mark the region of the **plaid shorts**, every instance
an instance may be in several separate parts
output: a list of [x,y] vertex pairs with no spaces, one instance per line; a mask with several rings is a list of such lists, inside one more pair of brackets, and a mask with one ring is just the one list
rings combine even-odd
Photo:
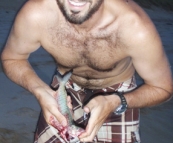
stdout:
[[[110,114],[98,132],[93,142],[94,143],[140,143],[139,126],[139,109],[128,109],[126,112],[121,115],[115,115],[114,113]],[[66,89],[72,100],[74,116],[74,120],[79,126],[86,127],[89,118],[86,117],[83,111],[83,106],[88,103],[91,99],[98,95],[103,95],[104,97],[104,93],[112,93],[117,91],[120,92],[128,92],[136,88],[136,85],[135,78],[133,77],[126,81],[106,88],[100,89],[91,90],[91,89],[82,88],[76,84],[69,80],[66,85]],[[60,136],[57,130],[53,127],[47,124],[42,114],[43,113],[41,113],[39,118],[35,135],[35,142],[33,143],[66,143]],[[55,78],[54,79],[52,83],[52,87],[56,90],[58,87],[58,80],[57,82]]]

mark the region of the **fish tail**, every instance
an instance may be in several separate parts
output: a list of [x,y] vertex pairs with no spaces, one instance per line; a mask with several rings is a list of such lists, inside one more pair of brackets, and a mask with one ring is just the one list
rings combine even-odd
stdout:
[[66,85],[64,84],[68,81],[72,74],[72,71],[68,71],[70,72],[67,72],[63,75],[62,75],[58,72],[57,71],[56,77],[59,83],[63,85]]

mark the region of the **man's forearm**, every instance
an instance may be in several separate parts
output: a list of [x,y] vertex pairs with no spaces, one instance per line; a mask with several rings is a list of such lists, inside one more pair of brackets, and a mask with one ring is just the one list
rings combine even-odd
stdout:
[[137,89],[131,92],[125,94],[125,97],[127,101],[128,107],[129,108],[138,108],[154,106],[162,103],[170,99],[172,95],[171,96],[172,92],[173,91],[168,91],[161,88],[157,87],[150,86],[146,84],[143,85]]
[[4,60],[3,62],[2,60],[3,66],[4,71],[9,78],[14,82],[28,90],[35,95],[35,92],[36,88],[43,87],[48,87],[48,85],[47,85],[39,78],[30,65],[27,60]]

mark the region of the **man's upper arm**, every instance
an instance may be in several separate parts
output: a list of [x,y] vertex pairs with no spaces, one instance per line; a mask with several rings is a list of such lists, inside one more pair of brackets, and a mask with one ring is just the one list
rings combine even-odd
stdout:
[[[18,14],[13,25],[10,33],[6,44],[2,54],[2,60],[19,59],[27,59],[30,53],[34,51],[40,47],[40,31],[39,31],[37,19],[38,19],[36,13],[34,16],[34,12],[32,10],[32,5],[30,4],[26,4],[21,10]],[[31,11],[33,12],[30,12]]]
[[170,93],[172,92],[173,85],[172,84],[172,77],[169,63],[163,48],[161,40],[153,24],[151,23],[150,23],[146,25],[142,23],[141,22],[141,26],[137,27],[134,28],[131,36],[129,36],[130,45],[129,50],[129,54],[132,58],[133,64],[138,74],[143,78],[145,83],[152,86],[157,87],[166,91]]

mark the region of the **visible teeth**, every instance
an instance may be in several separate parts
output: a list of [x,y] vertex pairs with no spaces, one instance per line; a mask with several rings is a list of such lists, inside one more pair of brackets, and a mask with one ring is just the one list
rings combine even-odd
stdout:
[[82,6],[86,4],[86,2],[75,2],[71,0],[69,0],[70,3],[75,6]]

